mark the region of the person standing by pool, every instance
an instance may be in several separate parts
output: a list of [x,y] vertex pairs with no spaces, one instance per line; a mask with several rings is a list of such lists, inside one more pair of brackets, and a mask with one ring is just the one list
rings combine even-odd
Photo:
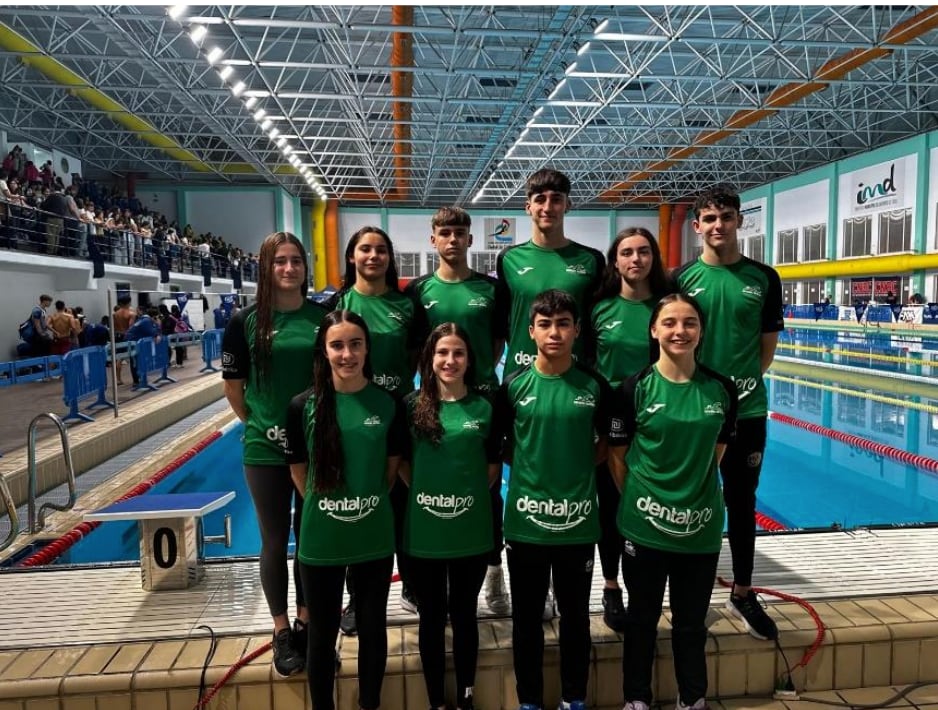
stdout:
[[[593,300],[594,304],[590,316],[587,349],[592,351],[595,368],[614,388],[650,363],[648,332],[649,319],[656,302],[669,291],[669,286],[657,241],[648,230],[640,227],[629,227],[620,231],[609,248],[602,283]],[[602,600],[604,623],[619,633],[624,630],[625,612],[622,592],[618,580],[623,541],[615,523],[620,497],[605,461],[597,466],[597,489],[601,530],[599,553],[605,583]]]
[[617,525],[624,539],[623,572],[629,594],[622,656],[624,710],[647,710],[652,702],[651,679],[665,584],[669,585],[674,664],[679,694],[677,709],[702,710],[706,709],[707,674],[705,647],[707,633],[705,623],[722,542],[724,510],[717,470],[721,457],[734,436],[738,398],[734,382],[695,362],[704,329],[703,313],[692,297],[672,293],[659,301],[651,315],[650,334],[660,353],[654,363],[627,379],[619,388],[609,436],[609,465],[617,486],[622,492]]
[[312,384],[313,352],[317,332],[326,313],[322,307],[306,300],[308,265],[306,252],[300,240],[290,233],[278,232],[266,237],[260,248],[260,272],[255,303],[232,318],[224,332],[222,344],[222,364],[225,396],[244,426],[244,473],[257,515],[261,536],[260,569],[261,583],[274,625],[273,666],[278,675],[288,676],[301,671],[305,663],[306,631],[309,615],[298,572],[298,563],[294,559],[294,584],[297,615],[291,630],[288,614],[288,548],[292,518],[294,538],[299,539],[303,500],[294,488],[285,456],[286,408],[292,397]]
[[353,580],[355,613],[360,637],[358,647],[359,708],[366,710],[378,709],[387,656],[386,610],[395,548],[393,515],[388,492],[396,476],[408,434],[402,402],[371,381],[369,331],[362,317],[350,311],[340,310],[329,313],[322,322],[313,354],[314,374],[312,387],[291,399],[287,413],[286,456],[295,487],[304,494],[304,509],[297,553],[306,601],[313,612],[310,616],[306,667],[313,710],[334,710],[335,644],[339,632],[343,586],[346,576]]
[[[599,285],[604,265],[603,255],[597,250],[580,244],[566,237],[564,223],[566,214],[572,207],[570,178],[555,169],[545,168],[530,175],[526,183],[525,210],[531,218],[531,240],[507,247],[499,253],[496,263],[496,271],[502,298],[508,309],[508,343],[503,376],[508,376],[534,361],[537,351],[529,332],[530,305],[541,292],[555,288],[563,290],[571,295],[584,317],[589,311],[589,299]],[[551,593],[548,589],[543,612],[544,619],[552,618],[555,610]],[[579,337],[574,350],[575,355],[582,355]]]
[[455,323],[441,323],[431,332],[419,360],[420,389],[406,398],[411,446],[401,467],[401,478],[408,484],[410,493],[405,522],[404,545],[419,610],[419,651],[431,708],[444,710],[445,629],[448,616],[452,629],[458,710],[472,710],[479,637],[476,614],[478,597],[486,572],[488,557],[492,548],[492,510],[489,489],[500,482],[502,436],[493,421],[491,402],[467,384],[474,381],[475,361],[469,334]]
[[[430,241],[439,254],[440,263],[435,273],[422,276],[410,282],[405,291],[423,306],[430,328],[448,322],[459,323],[467,332],[475,359],[475,381],[470,383],[488,396],[494,397],[499,384],[495,367],[504,350],[507,321],[507,306],[502,300],[504,293],[494,278],[470,269],[467,250],[473,243],[470,214],[458,207],[442,207],[432,216]],[[491,488],[494,547],[490,555],[484,586],[486,602],[491,612],[506,616],[510,610],[501,560],[503,507],[501,484]]]
[[499,392],[495,410],[499,426],[506,434],[506,457],[511,463],[505,519],[505,534],[512,602],[512,641],[517,693],[522,710],[543,709],[543,660],[544,638],[542,616],[551,576],[560,617],[559,638],[562,701],[558,710],[585,710],[591,650],[589,600],[596,541],[600,535],[596,498],[595,465],[604,450],[609,423],[611,389],[602,376],[573,359],[573,345],[579,330],[577,303],[569,293],[555,289],[539,294],[531,305],[529,335],[536,343],[537,355],[533,363],[505,378]]
[[[424,309],[414,299],[400,292],[393,245],[387,233],[377,227],[365,226],[358,230],[350,239],[345,251],[346,269],[342,288],[327,302],[327,310],[347,309],[359,314],[368,326],[371,340],[370,355],[374,382],[397,396],[402,397],[412,391],[418,353],[424,342],[428,331]],[[406,487],[399,482],[390,493],[395,513],[395,532],[398,552],[401,548],[407,494]],[[405,610],[416,614],[416,604],[411,592],[406,560],[398,555],[398,568],[402,583],[400,606]],[[351,598],[343,622],[343,632],[355,634],[354,602]],[[350,597],[354,597],[355,589],[353,583],[349,588]]]
[[708,320],[709,334],[702,344],[700,362],[731,378],[736,384],[740,404],[735,442],[727,449],[720,466],[727,513],[727,529],[732,558],[734,582],[726,607],[741,620],[751,635],[760,639],[777,638],[777,625],[764,610],[751,587],[754,564],[756,492],[766,444],[767,424],[767,391],[762,378],[774,359],[779,332],[784,328],[781,283],[777,272],[771,267],[743,256],[739,247],[737,232],[742,223],[740,197],[731,187],[717,186],[700,194],[695,201],[693,228],[702,238],[703,252],[698,258],[681,266],[673,276],[680,290],[696,299]]

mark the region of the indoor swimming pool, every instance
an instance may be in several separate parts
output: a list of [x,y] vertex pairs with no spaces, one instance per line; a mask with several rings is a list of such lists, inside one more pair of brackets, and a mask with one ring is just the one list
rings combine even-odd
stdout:
[[[920,336],[912,342],[888,334],[792,328],[780,338],[779,357],[766,379],[770,411],[784,416],[768,422],[769,439],[758,493],[758,510],[779,528],[798,530],[839,530],[868,527],[922,525],[938,522],[938,474],[920,466],[906,464],[858,444],[838,441],[823,433],[791,425],[790,420],[824,431],[846,432],[859,440],[890,446],[938,462],[938,386],[929,382],[933,356],[938,356],[938,337]],[[222,437],[153,488],[152,493],[235,490],[236,498],[224,508],[205,517],[205,535],[220,534],[225,514],[232,517],[232,549],[216,543],[205,546],[207,557],[252,557],[258,554],[260,542],[251,501],[241,471],[241,424],[227,427]],[[108,521],[63,554],[55,563],[75,565],[131,562],[139,559],[137,523]],[[510,473],[505,467],[505,483]]]

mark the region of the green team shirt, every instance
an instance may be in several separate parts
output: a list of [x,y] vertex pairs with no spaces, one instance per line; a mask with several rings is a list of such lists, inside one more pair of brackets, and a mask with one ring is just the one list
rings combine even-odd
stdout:
[[735,431],[737,396],[733,381],[703,367],[698,367],[692,380],[682,383],[671,382],[660,375],[654,365],[628,378],[619,389],[609,439],[610,446],[629,446],[626,457],[627,471],[617,516],[617,525],[624,538],[647,547],[682,553],[711,553],[720,551],[725,513],[714,450],[717,443],[730,443]]
[[511,459],[511,469],[504,515],[504,539],[546,545],[596,543],[600,535],[595,482],[595,439],[609,431],[610,389],[608,383],[597,373],[576,362],[563,375],[551,376],[540,374],[532,364],[507,377],[499,390],[496,409],[500,429],[506,433]]
[[417,393],[411,393],[406,399],[411,448],[404,456],[411,461],[411,482],[404,529],[404,551],[412,556],[431,558],[455,558],[487,553],[493,548],[491,503],[488,480],[488,464],[501,461],[501,442],[493,422],[493,406],[483,395],[471,392],[461,400],[441,402],[439,415],[444,434],[439,445],[417,436],[412,425]]
[[[504,301],[509,304],[508,349],[504,371],[506,376],[533,362],[536,355],[536,347],[529,334],[529,309],[536,296],[548,289],[560,289],[566,291],[576,300],[583,320],[588,312],[589,299],[598,286],[605,264],[604,257],[598,250],[573,242],[560,249],[546,249],[529,241],[522,244],[508,247],[498,254],[496,265],[499,287],[505,290]],[[583,333],[575,345],[574,354],[581,354]]]
[[313,438],[315,398],[311,389],[291,399],[287,416],[287,463],[309,463],[297,554],[301,562],[311,565],[347,565],[391,556],[394,551],[394,529],[387,474],[387,458],[401,454],[401,443],[407,435],[402,403],[376,384],[370,383],[357,393],[336,393],[337,416],[344,462],[344,481],[336,490],[325,494],[313,492]]
[[412,280],[404,291],[423,306],[430,330],[443,322],[455,322],[467,331],[475,359],[476,375],[474,385],[482,391],[494,393],[498,386],[498,380],[495,372],[496,358],[493,342],[506,338],[507,309],[502,300],[503,292],[497,288],[497,281],[489,276],[473,271],[470,277],[463,281],[453,282],[444,281],[435,274],[429,274]]
[[257,313],[255,304],[234,315],[225,330],[222,343],[222,379],[246,380],[245,403],[248,415],[244,430],[243,463],[249,465],[284,465],[284,453],[286,410],[291,398],[311,385],[312,379],[314,346],[320,325],[327,312],[322,306],[311,302],[306,302],[296,311],[273,313],[271,359],[264,384],[259,382],[253,350]]
[[360,315],[368,326],[370,337],[370,360],[374,382],[400,397],[413,390],[414,369],[411,363],[411,352],[420,348],[426,337],[425,315],[413,299],[397,291],[390,290],[379,296],[362,295],[353,288],[344,291],[340,291],[330,303],[330,310],[346,309]]
[[612,387],[618,387],[625,379],[646,367],[650,364],[650,317],[656,302],[654,298],[643,301],[635,301],[617,295],[597,302],[593,307],[590,320],[590,325],[595,351],[595,368],[605,377]]
[[673,275],[680,290],[696,299],[702,308],[706,319],[700,362],[733,380],[739,392],[739,419],[763,417],[767,415],[767,395],[761,368],[761,334],[781,331],[784,327],[780,277],[774,269],[743,256],[739,262],[724,266],[711,266],[698,259],[682,266]]

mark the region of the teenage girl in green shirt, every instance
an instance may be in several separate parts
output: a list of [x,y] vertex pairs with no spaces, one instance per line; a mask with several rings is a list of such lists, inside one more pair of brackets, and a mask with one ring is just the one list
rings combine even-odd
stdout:
[[[649,317],[656,302],[670,290],[658,244],[650,232],[642,227],[627,227],[619,232],[608,249],[602,283],[594,298],[590,315],[587,343],[594,360],[594,367],[614,388],[650,363],[648,332]],[[618,580],[623,540],[616,527],[619,494],[611,478],[607,465],[604,460],[597,467],[597,491],[601,533],[598,549],[605,582],[602,601],[604,622],[615,631],[623,632],[625,615],[622,592]]]
[[333,311],[325,317],[315,344],[313,387],[292,399],[287,412],[286,455],[295,487],[305,493],[302,525],[297,550],[301,579],[311,613],[306,665],[313,710],[334,710],[335,644],[339,630],[343,585],[347,574],[358,590],[354,603],[360,638],[358,648],[359,707],[365,710],[378,708],[387,655],[386,610],[394,550],[393,517],[388,492],[399,468],[401,449],[407,433],[402,403],[370,380],[369,364],[369,333],[363,319],[349,311]]
[[[343,285],[327,305],[328,309],[347,309],[360,315],[368,326],[371,340],[370,360],[373,371],[372,378],[376,384],[401,397],[412,391],[417,355],[425,340],[428,330],[425,310],[419,302],[400,291],[393,244],[387,233],[375,226],[364,226],[351,236],[345,251],[346,268]],[[398,553],[401,549],[407,494],[404,484],[396,484],[390,493],[395,516],[395,539]],[[416,604],[410,591],[409,574],[404,556],[398,554],[398,567],[402,583],[400,604],[405,611],[416,612]],[[343,618],[342,629],[346,634],[355,634],[354,604],[350,603]],[[353,582],[349,586],[350,596],[355,597],[355,588]]]
[[735,433],[738,398],[734,382],[698,364],[696,357],[705,324],[700,306],[690,295],[672,294],[658,301],[651,318],[650,334],[660,351],[653,364],[628,379],[621,387],[609,431],[609,465],[615,481],[622,492],[617,524],[624,539],[623,574],[629,594],[623,645],[623,691],[626,710],[647,710],[652,702],[651,678],[664,591],[668,583],[672,623],[672,646],[678,691],[677,710],[706,709],[707,675],[705,647],[707,633],[705,623],[721,547],[725,510],[717,472],[718,463]]
[[490,487],[500,480],[501,456],[501,437],[493,421],[493,406],[484,396],[466,385],[474,381],[475,364],[468,333],[454,323],[442,323],[433,330],[422,352],[419,364],[421,387],[406,400],[411,433],[410,448],[400,472],[410,491],[405,522],[404,548],[419,609],[419,650],[431,708],[445,709],[444,686],[445,664],[445,629],[448,617],[452,627],[458,710],[472,710],[474,681],[478,651],[477,600],[487,568],[487,559],[493,547]]

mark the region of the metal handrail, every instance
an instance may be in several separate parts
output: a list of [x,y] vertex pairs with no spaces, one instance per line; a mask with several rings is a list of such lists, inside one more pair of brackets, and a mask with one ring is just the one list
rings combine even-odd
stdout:
[[[62,419],[53,413],[42,413],[33,418],[28,429],[28,513],[27,529],[30,534],[41,532],[45,524],[45,513],[47,509],[58,511],[66,511],[73,508],[77,500],[75,477],[68,438],[67,428]],[[38,422],[43,418],[50,418],[59,430],[63,448],[64,460],[66,468],[69,493],[68,502],[64,505],[47,502],[40,507],[37,522],[36,509],[37,486],[36,453],[35,452]]]
[[10,529],[5,539],[0,544],[0,552],[11,545],[19,533],[19,521],[17,513],[17,509],[10,490],[6,477],[0,475],[0,497],[9,517],[10,523]]

